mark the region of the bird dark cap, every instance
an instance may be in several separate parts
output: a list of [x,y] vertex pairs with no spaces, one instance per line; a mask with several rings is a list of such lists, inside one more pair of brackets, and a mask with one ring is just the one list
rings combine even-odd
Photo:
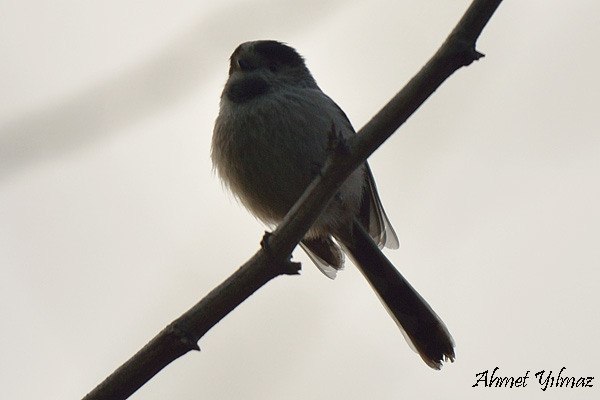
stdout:
[[267,60],[292,67],[304,66],[304,61],[303,57],[299,55],[295,49],[281,42],[273,40],[260,40],[262,41],[247,42],[243,43],[237,47],[232,56],[233,57],[245,50],[253,51],[260,55],[263,58]]

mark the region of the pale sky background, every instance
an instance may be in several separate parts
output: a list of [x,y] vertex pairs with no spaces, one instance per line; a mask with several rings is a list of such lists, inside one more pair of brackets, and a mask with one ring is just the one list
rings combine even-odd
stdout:
[[[106,0],[102,2],[3,0],[0,15],[0,297],[1,334],[0,397],[4,399],[80,399],[163,328],[239,267],[257,248],[265,228],[238,205],[212,174],[209,156],[210,139],[231,51],[242,41],[270,38],[286,41],[304,55],[321,88],[343,108],[358,129],[431,57],[471,2],[467,0],[378,1]],[[410,348],[362,276],[349,264],[334,282],[325,278],[298,249],[294,258],[303,262],[302,276],[276,278],[223,320],[200,341],[201,353],[190,353],[170,365],[131,398],[136,399],[460,399],[599,399],[600,275],[600,140],[598,119],[600,11],[599,1],[505,0],[480,37],[478,48],[487,57],[452,76],[370,160],[384,205],[402,241],[401,250],[385,252],[443,319],[457,342],[457,360],[439,372],[430,370]],[[594,388],[540,390],[533,374],[542,370],[558,372],[563,366],[567,376],[596,376]],[[472,388],[478,373],[498,366],[501,376],[531,375],[527,387],[518,389]]]

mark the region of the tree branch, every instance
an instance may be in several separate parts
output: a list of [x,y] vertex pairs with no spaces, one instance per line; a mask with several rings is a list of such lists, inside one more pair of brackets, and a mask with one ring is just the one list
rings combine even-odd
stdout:
[[[280,275],[297,274],[301,266],[290,261],[291,253],[348,176],[377,148],[398,129],[451,74],[484,56],[475,50],[476,40],[502,0],[474,0],[455,28],[437,52],[410,82],[349,141],[336,143],[319,176],[313,181],[272,234],[266,234],[261,243],[261,249],[230,277],[189,310],[169,325],[131,358],[86,396],[84,400],[108,399],[114,400],[127,398],[172,361],[192,350],[199,350],[197,342],[203,335],[226,315],[267,282]],[[332,138],[337,138],[335,127],[332,127]]]

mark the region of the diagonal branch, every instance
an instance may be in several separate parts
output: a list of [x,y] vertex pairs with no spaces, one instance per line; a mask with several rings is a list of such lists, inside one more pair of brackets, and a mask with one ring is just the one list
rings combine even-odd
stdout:
[[261,243],[262,248],[230,277],[184,314],[170,324],[137,353],[86,396],[83,400],[102,399],[118,400],[127,398],[172,361],[192,350],[200,350],[196,342],[213,326],[262,286],[278,275],[297,274],[301,266],[290,261],[291,253],[348,176],[377,148],[398,129],[450,75],[460,68],[484,56],[475,50],[476,40],[502,0],[474,0],[455,28],[437,52],[410,82],[348,142],[338,144],[328,158],[322,170],[272,234],[266,234]]

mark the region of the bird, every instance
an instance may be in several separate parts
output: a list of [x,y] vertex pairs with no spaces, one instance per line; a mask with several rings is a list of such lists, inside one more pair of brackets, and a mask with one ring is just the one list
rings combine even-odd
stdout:
[[[259,40],[241,43],[230,56],[228,78],[221,93],[218,116],[215,121],[211,145],[211,157],[214,169],[224,184],[253,215],[269,227],[279,223],[319,172],[328,155],[332,126],[344,140],[356,134],[345,112],[320,89],[306,65],[304,58],[288,44],[274,40]],[[343,267],[346,253],[368,281],[412,347],[429,367],[440,370],[444,362],[454,362],[454,341],[444,323],[423,298],[400,273],[381,251],[382,247],[399,248],[399,240],[383,208],[370,167],[366,162],[351,173],[300,242],[309,257],[326,276],[333,279]]]

